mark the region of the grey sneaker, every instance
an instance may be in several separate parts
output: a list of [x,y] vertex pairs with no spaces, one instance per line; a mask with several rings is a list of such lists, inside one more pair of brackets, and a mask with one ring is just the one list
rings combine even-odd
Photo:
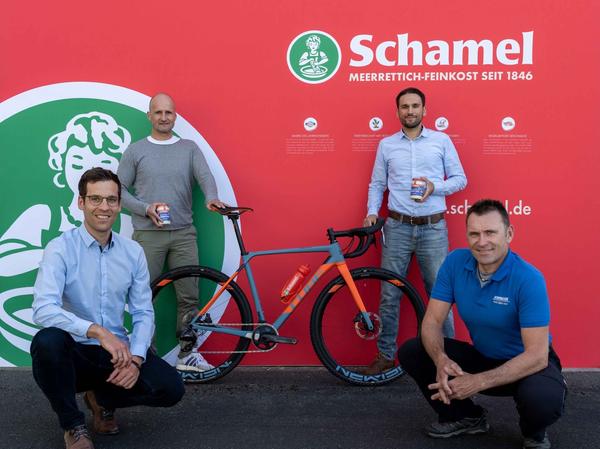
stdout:
[[535,439],[531,438],[524,438],[522,449],[550,449],[551,445],[546,432],[542,441],[539,441]]
[[178,371],[191,372],[198,372],[210,370],[214,368],[214,366],[207,362],[201,354],[197,352],[192,352],[186,356],[177,360],[176,368]]
[[448,438],[464,434],[469,434],[469,435],[485,433],[489,430],[490,427],[487,420],[485,411],[479,418],[464,418],[458,421],[440,423],[436,422],[432,423],[425,428],[425,431],[428,436],[434,438]]

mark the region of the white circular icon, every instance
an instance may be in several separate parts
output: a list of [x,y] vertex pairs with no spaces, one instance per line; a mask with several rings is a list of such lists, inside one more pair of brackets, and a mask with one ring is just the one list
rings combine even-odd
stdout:
[[442,131],[446,130],[449,126],[449,122],[447,118],[443,117],[438,117],[435,121],[435,127],[438,131]]
[[313,131],[317,129],[318,123],[316,119],[312,117],[309,117],[304,120],[304,127],[306,131]]
[[381,118],[377,117],[374,117],[370,119],[369,124],[369,128],[373,131],[379,131],[381,130],[383,126],[383,122]]
[[506,131],[510,131],[514,129],[516,124],[515,125],[515,120],[511,117],[506,117],[502,119],[501,125],[503,130]]

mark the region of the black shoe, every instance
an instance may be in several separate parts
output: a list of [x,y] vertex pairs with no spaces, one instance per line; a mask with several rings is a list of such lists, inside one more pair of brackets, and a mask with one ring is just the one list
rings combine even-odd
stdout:
[[451,422],[445,422],[441,423],[437,422],[428,425],[425,429],[426,434],[430,437],[435,438],[448,438],[464,434],[469,434],[469,435],[485,433],[489,430],[490,427],[487,420],[485,411],[479,418],[464,418],[460,420]]

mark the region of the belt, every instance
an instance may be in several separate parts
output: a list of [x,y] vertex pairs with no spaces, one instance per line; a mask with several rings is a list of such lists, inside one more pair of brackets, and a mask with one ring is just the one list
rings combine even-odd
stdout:
[[407,224],[416,225],[433,224],[437,223],[443,219],[445,214],[442,212],[434,214],[427,216],[414,217],[402,214],[389,209],[388,216],[393,219]]

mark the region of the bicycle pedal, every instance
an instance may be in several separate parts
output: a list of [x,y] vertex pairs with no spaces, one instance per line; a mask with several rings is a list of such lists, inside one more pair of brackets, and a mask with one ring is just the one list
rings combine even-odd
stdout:
[[277,335],[266,334],[261,337],[265,340],[271,342],[285,344],[297,344],[297,339],[292,337],[286,337],[278,335]]

